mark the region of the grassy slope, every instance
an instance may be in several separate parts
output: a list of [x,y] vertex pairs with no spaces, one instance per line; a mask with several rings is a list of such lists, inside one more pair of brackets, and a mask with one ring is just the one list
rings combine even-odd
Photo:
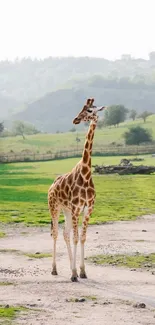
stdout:
[[[0,221],[5,222],[24,222],[27,224],[49,224],[50,218],[47,206],[47,192],[49,187],[56,175],[69,171],[75,164],[79,160],[78,159],[69,159],[49,162],[29,163],[21,163],[6,165],[0,165],[0,196],[1,200],[0,213]],[[155,179],[155,175],[145,176],[140,175],[136,176],[125,176],[112,175],[108,176],[93,176],[97,194],[95,208],[90,223],[103,222],[113,220],[129,220],[135,218],[136,216],[151,213],[155,213],[155,202],[154,197]],[[103,157],[105,158],[94,157],[92,161],[93,164],[112,164],[120,161],[120,157]],[[144,163],[152,165],[155,164],[155,159],[146,155]],[[63,216],[61,216],[59,221],[63,221]]]
[[[40,134],[26,137],[26,140],[23,140],[21,136],[0,139],[0,152],[7,152],[11,150],[19,152],[24,149],[28,149],[34,152],[39,152],[37,153],[46,152],[49,150],[53,151],[62,150],[71,150],[78,147],[75,140],[77,136],[77,132],[73,133],[70,132],[62,134]],[[122,135],[131,125],[135,125],[139,124],[151,130],[153,134],[153,138],[155,141],[155,115],[149,117],[145,125],[142,120],[138,120],[134,122],[127,122],[120,124],[119,128],[111,127],[113,128],[105,128],[101,130],[96,130],[94,143],[94,147],[98,145],[107,145],[113,142],[119,143],[123,143]],[[79,132],[78,135],[81,141],[79,148],[83,146],[84,141],[86,132]],[[77,130],[78,132],[78,127]]]

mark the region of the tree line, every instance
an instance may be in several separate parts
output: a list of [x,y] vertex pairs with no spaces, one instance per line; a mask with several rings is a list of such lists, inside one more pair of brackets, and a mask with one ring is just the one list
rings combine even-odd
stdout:
[[14,136],[21,135],[25,141],[26,135],[31,135],[35,134],[40,133],[40,131],[36,129],[37,128],[33,125],[32,124],[20,121],[14,121],[10,130],[4,128],[4,123],[2,122],[0,122],[0,136],[6,137],[10,136]]
[[140,118],[143,119],[144,123],[145,123],[148,117],[154,113],[147,111],[145,111],[138,115],[136,111],[137,110],[132,109],[132,110],[127,109],[124,105],[111,105],[106,111],[105,109],[104,117],[98,121],[98,128],[100,128],[108,126],[114,126],[118,127],[120,123],[124,122],[127,118],[127,116],[134,121],[135,121],[136,118]]

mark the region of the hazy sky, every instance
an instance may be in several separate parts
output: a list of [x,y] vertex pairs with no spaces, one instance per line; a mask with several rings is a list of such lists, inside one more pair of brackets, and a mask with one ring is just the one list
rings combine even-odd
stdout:
[[155,0],[0,0],[0,59],[30,56],[34,57],[61,56],[90,56],[103,57],[111,59],[119,58],[122,53],[130,53],[135,57],[142,57],[147,58],[150,51],[155,50]]

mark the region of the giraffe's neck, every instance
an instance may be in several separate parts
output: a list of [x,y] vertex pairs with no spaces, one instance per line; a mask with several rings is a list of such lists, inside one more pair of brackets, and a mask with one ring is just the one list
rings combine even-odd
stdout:
[[95,121],[91,121],[86,137],[84,148],[82,156],[82,163],[85,164],[87,164],[91,169],[91,160],[92,148],[94,136],[94,134],[96,127],[96,123]]

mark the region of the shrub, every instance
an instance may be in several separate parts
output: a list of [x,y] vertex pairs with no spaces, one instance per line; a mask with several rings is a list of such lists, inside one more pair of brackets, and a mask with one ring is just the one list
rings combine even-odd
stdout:
[[140,143],[151,142],[152,142],[152,136],[149,130],[142,128],[144,127],[139,126],[135,126],[133,127],[132,127],[127,131],[123,134],[123,136],[125,140],[125,144],[128,145],[139,145]]

